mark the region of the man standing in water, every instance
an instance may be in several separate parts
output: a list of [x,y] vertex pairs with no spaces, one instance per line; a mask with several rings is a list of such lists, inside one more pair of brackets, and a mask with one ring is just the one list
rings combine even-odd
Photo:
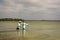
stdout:
[[22,26],[23,31],[24,30],[28,24],[23,21]]
[[22,21],[19,21],[17,25],[17,28],[15,29],[19,30],[21,27],[21,25]]

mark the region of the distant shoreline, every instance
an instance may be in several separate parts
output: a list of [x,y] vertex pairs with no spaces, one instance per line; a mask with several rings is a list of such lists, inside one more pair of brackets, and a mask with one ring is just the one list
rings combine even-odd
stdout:
[[[0,21],[24,21],[25,19],[13,18],[0,18]],[[60,20],[28,20],[31,21],[60,21]]]
[[0,18],[0,21],[24,21],[24,19],[12,18]]

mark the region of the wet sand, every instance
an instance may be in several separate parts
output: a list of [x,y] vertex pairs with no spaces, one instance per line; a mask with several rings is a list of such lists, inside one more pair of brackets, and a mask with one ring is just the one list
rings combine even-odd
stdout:
[[0,21],[0,40],[60,40],[60,21],[27,21],[25,22],[29,24],[30,25],[26,27],[26,30],[21,30],[21,29],[18,31],[16,30],[17,22],[11,21]]

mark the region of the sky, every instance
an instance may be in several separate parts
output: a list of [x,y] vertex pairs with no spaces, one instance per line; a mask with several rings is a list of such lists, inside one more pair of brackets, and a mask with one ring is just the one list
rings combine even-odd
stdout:
[[20,18],[28,20],[60,20],[60,0],[0,0],[0,18]]

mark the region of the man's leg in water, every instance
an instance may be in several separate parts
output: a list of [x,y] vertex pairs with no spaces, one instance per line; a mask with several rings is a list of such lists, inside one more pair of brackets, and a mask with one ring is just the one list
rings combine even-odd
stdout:
[[25,30],[25,28],[22,29]]

